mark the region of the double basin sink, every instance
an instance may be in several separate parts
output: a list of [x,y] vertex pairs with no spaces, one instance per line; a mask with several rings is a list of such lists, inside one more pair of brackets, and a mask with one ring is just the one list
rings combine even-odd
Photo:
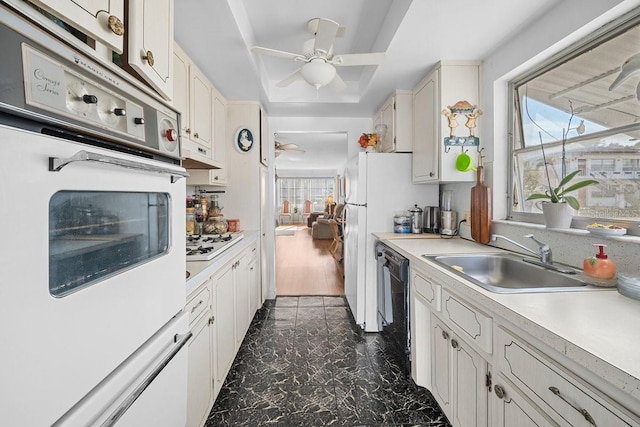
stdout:
[[557,265],[542,265],[536,260],[508,253],[485,253],[481,254],[432,255],[421,255],[425,258],[443,267],[447,270],[460,277],[474,283],[478,286],[492,292],[500,293],[564,292],[607,289],[591,285],[584,279],[579,270]]

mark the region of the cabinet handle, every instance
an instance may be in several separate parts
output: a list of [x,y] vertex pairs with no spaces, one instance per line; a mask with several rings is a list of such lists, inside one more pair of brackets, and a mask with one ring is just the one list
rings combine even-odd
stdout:
[[199,134],[197,133],[198,132],[194,133],[194,137],[196,138],[199,138]]
[[115,34],[119,36],[123,36],[125,32],[125,28],[123,22],[116,16],[112,15],[110,16],[109,16],[107,24],[109,29]]
[[452,339],[451,341],[451,345],[454,349],[458,348],[459,345],[456,339]]
[[191,313],[193,313],[199,306],[203,304],[204,301],[202,300],[200,300],[196,305],[192,307]]
[[447,332],[443,330],[442,333],[442,335],[443,339],[448,340],[449,338],[449,334]]
[[433,177],[434,175],[433,171],[432,173],[431,171],[429,174],[430,177]]
[[586,421],[590,423],[591,425],[596,426],[595,421],[586,409],[581,408],[563,396],[558,388],[550,385],[549,389],[553,394],[557,396],[570,406],[577,411],[584,417]]
[[146,60],[149,65],[149,66],[153,67],[155,62],[153,53],[151,52],[153,51],[148,50],[144,56],[142,56],[142,59]]
[[502,386],[500,385],[495,385],[494,390],[496,395],[499,399],[503,399],[505,397],[506,393],[506,392]]
[[185,133],[189,134],[191,133],[191,129],[190,128],[186,128],[185,131]]
[[209,319],[208,324],[209,322],[209,325],[213,324],[215,321],[215,316],[211,316]]

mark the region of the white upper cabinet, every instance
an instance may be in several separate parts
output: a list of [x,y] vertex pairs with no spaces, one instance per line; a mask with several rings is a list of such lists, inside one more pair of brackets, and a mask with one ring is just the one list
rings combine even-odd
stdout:
[[[471,119],[461,113],[453,118],[453,131],[456,135],[451,135],[448,118],[442,114],[444,110],[460,101],[466,101],[475,106],[479,103],[480,66],[478,62],[466,62],[453,61],[439,63],[413,90],[413,183],[448,182],[473,182],[477,176],[474,171],[460,172],[455,168],[456,158],[463,151],[460,146],[445,146],[443,138],[452,136],[461,137],[468,137],[471,131],[469,127]],[[475,136],[479,136],[482,145],[480,120],[473,120]],[[475,158],[477,147],[468,145],[469,155]]]
[[412,152],[412,92],[397,90],[382,106],[377,114],[373,117],[374,131],[377,124],[385,124],[387,127],[387,132],[382,144],[382,152]]
[[156,0],[152,2],[140,0],[129,0],[128,33],[128,61],[130,66],[149,84],[167,100],[172,100],[173,88],[172,76],[173,72],[173,37],[174,33],[173,18],[174,0]]
[[32,0],[33,3],[39,6],[85,33],[91,37],[106,45],[117,53],[123,53],[125,28],[124,19],[124,0]]
[[190,128],[189,101],[190,60],[178,45],[174,45],[173,54],[174,91],[173,92],[172,104],[181,114],[181,122],[180,127],[183,140],[189,137]]

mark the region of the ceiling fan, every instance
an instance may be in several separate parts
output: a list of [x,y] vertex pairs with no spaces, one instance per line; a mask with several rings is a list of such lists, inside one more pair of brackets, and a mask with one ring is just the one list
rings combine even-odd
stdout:
[[346,84],[336,72],[335,66],[354,66],[377,65],[383,62],[386,56],[385,52],[335,55],[333,51],[333,45],[335,38],[341,36],[345,29],[336,22],[325,18],[314,18],[307,22],[307,29],[315,37],[303,43],[303,53],[299,54],[256,46],[252,47],[252,51],[257,54],[261,54],[303,62],[302,67],[275,85],[279,87],[285,87],[297,80],[302,79],[319,90],[319,88],[328,85],[337,90],[342,90],[346,88]]
[[305,152],[305,150],[299,149],[297,144],[291,143],[286,143],[284,144],[277,141],[275,141],[275,155],[276,157],[283,153],[283,152],[290,151],[295,151],[303,153]]

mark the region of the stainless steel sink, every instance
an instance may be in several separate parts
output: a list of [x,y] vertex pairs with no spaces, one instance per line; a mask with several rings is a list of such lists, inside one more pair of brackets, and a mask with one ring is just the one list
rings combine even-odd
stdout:
[[463,254],[434,256],[428,255],[421,255],[453,273],[489,291],[497,293],[518,293],[561,292],[606,289],[591,285],[584,280],[579,271],[563,267],[560,272],[545,268],[525,261],[524,257],[506,253]]

